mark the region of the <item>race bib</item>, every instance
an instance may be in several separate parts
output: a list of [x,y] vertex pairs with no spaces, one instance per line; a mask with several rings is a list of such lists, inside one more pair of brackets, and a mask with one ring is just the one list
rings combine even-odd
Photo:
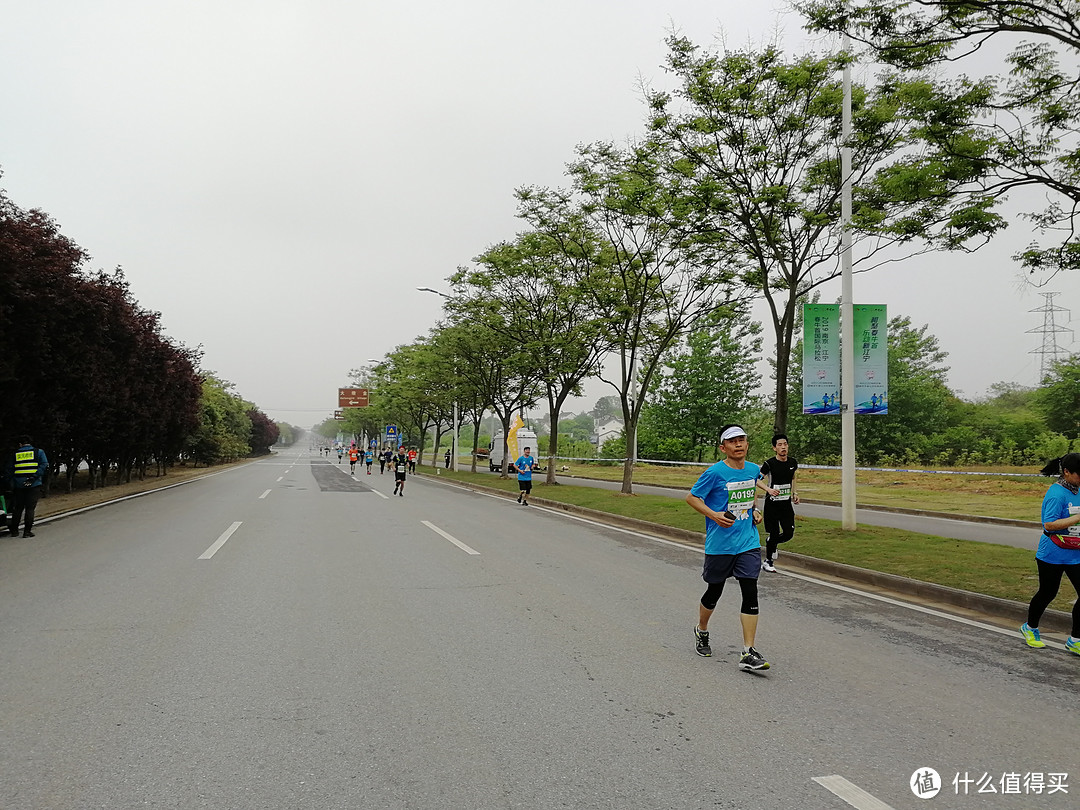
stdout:
[[740,481],[727,483],[728,499],[727,509],[735,515],[737,520],[749,519],[750,515],[750,510],[754,503],[756,487],[756,481]]
[[791,484],[779,484],[774,487],[778,490],[778,495],[772,496],[772,500],[777,502],[782,501],[787,501],[791,499]]
[[[1067,534],[1074,537],[1080,537],[1080,524],[1079,524],[1068,527],[1066,531]],[[1069,505],[1068,509],[1070,517],[1079,513],[1080,513],[1080,506]]]

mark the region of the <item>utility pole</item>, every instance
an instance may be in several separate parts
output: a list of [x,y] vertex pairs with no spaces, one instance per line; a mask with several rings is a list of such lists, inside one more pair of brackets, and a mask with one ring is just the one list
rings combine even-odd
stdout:
[[[1028,312],[1043,312],[1043,325],[1038,328],[1027,330],[1027,333],[1042,334],[1041,346],[1028,353],[1040,355],[1039,378],[1035,385],[1041,385],[1046,378],[1051,366],[1060,359],[1068,355],[1068,350],[1057,343],[1057,335],[1066,332],[1073,334],[1073,330],[1057,324],[1055,317],[1056,313],[1070,313],[1068,309],[1056,306],[1052,301],[1058,292],[1039,293],[1045,298],[1044,305]],[[1071,322],[1071,315],[1065,319],[1065,323]]]
[[[842,528],[847,531],[856,530],[855,443],[855,414],[854,357],[855,345],[853,315],[852,248],[851,229],[852,207],[852,161],[850,143],[852,131],[851,63],[846,63],[843,70],[843,89],[841,167],[842,184],[841,205],[842,229],[841,234],[842,286],[841,310],[841,416],[842,438],[842,480],[841,484]],[[844,33],[842,49],[849,56],[851,48],[850,38]]]

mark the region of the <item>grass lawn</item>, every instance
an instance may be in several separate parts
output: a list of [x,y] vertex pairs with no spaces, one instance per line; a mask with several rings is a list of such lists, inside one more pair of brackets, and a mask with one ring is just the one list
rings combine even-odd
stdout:
[[[863,526],[853,532],[844,532],[837,521],[797,517],[795,538],[784,547],[796,553],[1026,603],[1038,588],[1034,552],[1038,538],[1033,531],[1031,549],[952,539],[881,527]],[[631,496],[595,488],[545,484],[534,475],[533,496],[704,533],[704,518],[692,510],[680,499],[654,495],[639,494]],[[516,478],[502,479],[490,473],[453,472],[441,470],[442,476],[516,493],[518,489]],[[1061,591],[1051,607],[1069,611],[1076,596],[1067,580],[1063,580]],[[1048,480],[1040,479],[1040,486],[1045,489]]]
[[[976,515],[1038,521],[1043,496],[1053,479],[1042,477],[1037,478],[858,471],[856,475],[857,500],[860,505],[891,506],[957,514]],[[800,469],[796,479],[799,496],[814,500],[840,502],[841,474],[839,470]],[[635,469],[633,482],[689,489],[705,467],[674,467],[638,464]],[[567,463],[569,471],[561,474],[606,480],[622,481],[622,467],[579,463]],[[1036,470],[1017,468],[983,469],[969,471],[1031,473]]]

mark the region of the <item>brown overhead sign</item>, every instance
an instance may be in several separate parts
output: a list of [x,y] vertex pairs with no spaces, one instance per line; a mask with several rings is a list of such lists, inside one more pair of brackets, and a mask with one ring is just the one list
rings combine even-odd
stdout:
[[351,407],[367,407],[369,403],[368,398],[368,389],[360,388],[339,388],[338,395],[338,405],[340,408]]

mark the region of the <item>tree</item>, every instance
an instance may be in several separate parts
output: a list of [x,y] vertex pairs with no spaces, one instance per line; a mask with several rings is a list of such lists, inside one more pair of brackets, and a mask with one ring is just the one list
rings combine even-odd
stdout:
[[[608,143],[578,148],[578,159],[568,166],[573,183],[573,192],[531,188],[518,190],[519,214],[536,230],[549,236],[567,256],[592,309],[601,315],[605,342],[613,348],[618,362],[598,376],[617,390],[629,447],[635,446],[637,424],[662,356],[679,337],[724,300],[728,272],[712,239],[702,238],[694,220],[695,210],[687,205],[681,177],[670,173],[650,143],[622,150]],[[634,453],[627,453],[623,473],[622,493],[631,495]]]
[[[202,381],[196,371],[200,353],[173,342],[161,333],[159,314],[144,309],[134,300],[122,272],[86,272],[86,253],[60,233],[58,225],[42,211],[23,211],[0,192],[0,346],[0,431],[30,433],[38,445],[47,449],[54,473],[65,465],[69,490],[82,461],[88,462],[91,486],[106,482],[103,472],[115,468],[117,481],[145,474],[148,464],[155,461],[161,473],[179,455],[196,423]],[[53,476],[45,478],[46,492]]]
[[[788,417],[788,363],[799,304],[808,291],[841,274],[841,198],[844,181],[840,164],[843,94],[837,75],[846,62],[843,54],[786,59],[777,48],[719,54],[702,51],[685,38],[670,37],[668,65],[681,84],[676,94],[649,92],[650,134],[670,156],[673,170],[685,175],[708,231],[728,248],[744,288],[762,293],[769,306],[776,345],[775,431],[785,431]],[[918,239],[918,250],[965,247],[971,239],[986,238],[1003,225],[1001,219],[986,212],[981,197],[955,202],[951,190],[974,175],[978,168],[969,155],[926,150],[919,154],[921,119],[936,116],[937,126],[958,140],[965,135],[964,120],[954,121],[927,80],[884,77],[876,87],[853,86],[852,183],[854,187],[853,229],[860,271],[898,258],[889,248]],[[949,103],[969,109],[972,101],[952,98]]]
[[505,330],[505,337],[520,344],[522,352],[530,357],[547,398],[550,437],[548,447],[547,484],[557,484],[554,458],[558,453],[560,411],[567,397],[579,393],[582,379],[598,372],[600,359],[608,350],[602,326],[597,319],[588,294],[579,286],[580,276],[574,273],[572,261],[552,238],[540,233],[530,232],[520,235],[514,242],[495,245],[475,259],[480,268],[473,270],[462,268],[451,278],[455,291],[455,309],[466,314],[470,305],[479,302],[485,310],[492,301],[500,307],[502,317],[487,320],[491,328]]
[[251,429],[249,443],[252,455],[262,455],[269,454],[271,448],[277,441],[280,435],[280,431],[276,423],[272,421],[269,417],[256,407],[251,407],[245,412],[251,424]]
[[200,423],[188,439],[188,452],[197,464],[201,462],[207,465],[223,461],[243,458],[251,452],[250,440],[252,428],[248,412],[251,406],[235,393],[233,384],[208,373],[203,380]]
[[472,398],[474,437],[473,470],[476,463],[476,443],[484,409],[491,408],[498,418],[503,430],[503,462],[501,477],[507,478],[509,465],[508,439],[512,414],[533,406],[539,394],[539,371],[536,358],[524,350],[521,340],[508,326],[507,314],[497,300],[477,298],[455,298],[450,299],[451,323],[445,327],[444,341],[450,356],[455,357],[456,373],[467,378],[466,394]]
[[761,325],[751,321],[748,310],[723,308],[705,317],[687,336],[684,345],[670,351],[664,357],[654,399],[645,408],[642,426],[654,436],[655,458],[702,461],[706,452],[719,446],[721,428],[726,424],[741,422],[752,404],[760,379],[755,369],[761,346]]
[[1048,427],[1052,430],[1065,436],[1071,441],[1080,437],[1080,354],[1074,354],[1066,358],[1052,363],[1050,369],[1036,395],[1036,406],[1043,416]]
[[974,81],[962,76],[949,84],[954,98],[969,97],[974,89],[986,94],[975,110],[961,113],[974,128],[970,139],[954,140],[947,130],[931,127],[924,132],[926,139],[945,154],[969,154],[973,141],[981,145],[977,159],[980,171],[960,189],[968,195],[1000,202],[1011,191],[1027,187],[1041,191],[1047,205],[1026,215],[1038,234],[1061,234],[1043,245],[1036,240],[1015,257],[1032,273],[1080,268],[1080,244],[1076,232],[1076,218],[1080,196],[1080,60],[1080,3],[1075,0],[1025,0],[1016,3],[997,0],[872,0],[866,3],[842,0],[804,0],[794,5],[807,16],[810,30],[844,32],[869,49],[871,58],[906,70],[963,60],[981,51],[991,40],[1004,39],[1012,48],[1005,59],[1006,76],[993,76]]

